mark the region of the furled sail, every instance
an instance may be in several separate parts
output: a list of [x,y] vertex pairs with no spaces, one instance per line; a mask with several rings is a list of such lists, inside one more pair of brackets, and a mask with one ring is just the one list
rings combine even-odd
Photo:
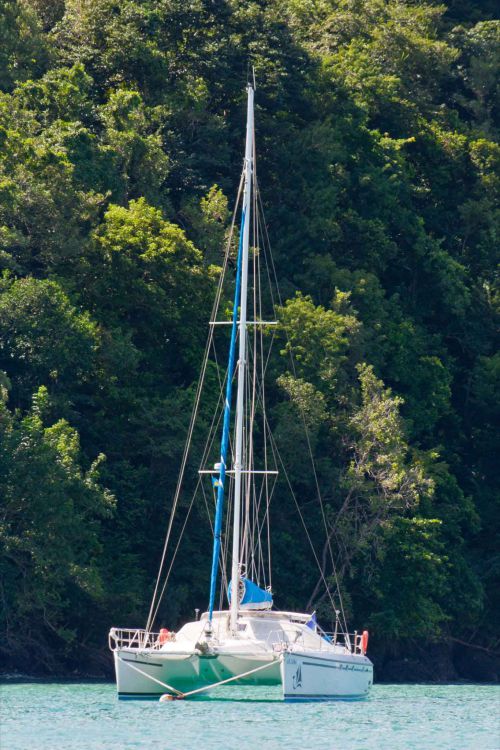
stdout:
[[[245,610],[252,610],[271,609],[273,605],[273,600],[271,592],[262,588],[246,577],[239,578],[238,597],[239,608]],[[229,583],[228,592],[229,601],[231,601],[232,582]]]

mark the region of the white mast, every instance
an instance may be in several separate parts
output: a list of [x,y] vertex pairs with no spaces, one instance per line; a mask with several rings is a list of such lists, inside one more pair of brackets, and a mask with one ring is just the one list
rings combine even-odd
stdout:
[[240,571],[239,567],[242,481],[244,398],[245,374],[247,364],[246,359],[246,334],[249,240],[253,162],[253,144],[254,122],[253,100],[254,94],[252,86],[248,84],[247,121],[245,157],[245,181],[243,201],[244,223],[243,228],[239,336],[238,383],[236,409],[235,474],[233,534],[232,549],[232,557],[230,619],[230,627],[233,634],[237,632],[238,605]]

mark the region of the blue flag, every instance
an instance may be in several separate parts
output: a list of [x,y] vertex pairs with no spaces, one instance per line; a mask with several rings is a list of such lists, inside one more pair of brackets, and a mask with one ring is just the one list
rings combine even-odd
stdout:
[[313,612],[310,619],[306,624],[306,626],[315,631],[317,626],[317,623],[316,612]]

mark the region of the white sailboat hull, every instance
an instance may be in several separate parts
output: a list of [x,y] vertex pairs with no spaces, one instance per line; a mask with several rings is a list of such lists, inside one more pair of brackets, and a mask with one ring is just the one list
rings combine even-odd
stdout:
[[235,637],[229,632],[229,612],[215,612],[209,637],[207,637],[207,615],[203,615],[200,621],[188,623],[176,634],[171,634],[164,643],[159,643],[159,635],[140,631],[111,629],[110,643],[114,656],[118,696],[122,699],[157,698],[166,693],[176,694],[208,689],[223,683],[242,685],[282,685],[284,700],[319,700],[359,698],[366,696],[373,681],[373,665],[359,646],[335,643],[323,633],[309,627],[309,614],[269,611],[241,613],[238,633]]
[[[187,654],[165,654],[156,650],[139,652],[135,649],[114,651],[115,667],[118,697],[122,699],[158,698],[163,694],[176,691],[187,692],[212,685],[226,679],[240,675],[268,664],[269,668],[263,669],[256,673],[235,680],[232,684],[247,685],[281,685],[280,663],[276,656],[269,654],[250,655],[244,654],[227,654],[209,655]],[[167,686],[174,688],[171,692]]]
[[350,654],[340,655],[309,651],[309,652],[292,651],[284,653],[281,662],[281,676],[283,687],[283,698],[288,701],[317,701],[345,699],[357,699],[366,697],[373,682],[373,665],[366,656]]

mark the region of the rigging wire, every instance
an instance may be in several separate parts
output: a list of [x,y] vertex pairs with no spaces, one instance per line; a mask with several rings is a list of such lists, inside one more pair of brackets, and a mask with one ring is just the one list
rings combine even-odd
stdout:
[[[322,518],[325,530],[327,544],[330,556],[336,587],[336,592],[340,606],[340,610],[342,617],[342,626],[347,633],[347,625],[336,565],[331,545],[331,536],[329,531],[322,497],[311,445],[310,437],[303,407],[299,401],[299,408],[304,428],[308,450],[312,468],[316,491],[320,506]],[[270,243],[265,220],[263,221],[264,231],[268,246],[269,252],[265,254],[267,266],[267,256],[269,256],[270,263],[272,270],[277,294],[280,307],[283,306],[273,257],[270,251]],[[284,327],[285,333],[287,340],[293,374],[296,379],[297,377],[296,368],[292,350],[291,343],[286,327]],[[337,612],[336,608],[323,572],[320,566],[321,576],[327,589],[334,611]],[[257,192],[260,210],[264,219],[264,210],[260,191],[257,184],[255,192]],[[272,299],[273,297],[272,284],[270,284]],[[265,242],[263,246],[265,249]],[[314,550],[315,558],[316,554]]]
[[333,610],[336,612],[335,603],[314,546],[301,509],[287,473],[286,468],[276,443],[274,436],[270,432],[272,450],[278,458],[282,468],[284,476],[293,499],[299,516],[301,521],[312,551],[327,593],[329,597]]
[[[245,439],[248,469],[253,468],[253,434],[257,402],[261,405],[263,422],[264,452],[264,477],[258,500],[255,481],[249,472],[246,484],[246,515],[241,547],[245,554],[246,563],[252,558],[252,571],[265,577],[261,537],[262,527],[266,523],[269,586],[272,580],[270,522],[270,503],[277,481],[276,477],[269,493],[267,435],[275,463],[278,458],[296,507],[333,609],[337,612],[325,573],[318,557],[267,418],[265,403],[265,376],[275,335],[273,331],[267,356],[264,361],[263,331],[261,326],[256,326],[253,335],[253,365],[250,390],[250,374],[246,386],[249,421]],[[219,384],[221,384],[214,340],[214,326],[210,325],[199,379],[168,525],[166,537],[146,627],[147,632],[156,618],[200,483],[202,487],[211,529],[212,525],[205,491],[199,475],[160,594],[158,592],[183,482],[208,364],[210,351],[213,347]],[[254,321],[262,320],[262,290],[260,282],[260,242],[261,237],[272,307],[277,309],[272,287],[276,289],[279,305],[283,305],[280,293],[275,264],[272,256],[261,196],[257,181],[254,137],[253,246],[253,293]],[[334,575],[345,631],[347,631],[344,609],[325,511],[314,460],[309,432],[303,407],[299,404],[318,498]],[[241,176],[222,267],[210,320],[215,321],[222,296],[222,291],[233,239],[237,212],[241,197],[244,178],[244,171]],[[220,395],[203,454],[203,465],[212,448],[220,416],[214,430],[214,426],[221,399]],[[228,546],[226,542],[221,559],[222,577],[227,587],[227,566]],[[297,378],[295,363],[288,332],[285,328],[293,374]],[[263,490],[266,501],[266,507],[262,523],[258,523]],[[257,340],[258,336],[260,355],[260,384],[257,375]],[[227,523],[230,516],[230,492],[228,492]],[[252,518],[250,512],[250,497],[254,498]],[[221,586],[221,607],[224,586]],[[257,553],[257,570],[254,562]]]
[[[171,511],[167,528],[166,536],[150,608],[146,625],[146,631],[149,632],[157,612],[169,578],[172,567],[172,562],[155,609],[155,601],[157,596],[176,511],[182,487],[187,460],[190,448],[207,368],[210,348],[214,333],[214,326],[209,326],[209,330],[200,375],[198,380],[194,404],[190,420],[187,439],[185,445]],[[235,207],[233,212],[231,225],[223,261],[223,266],[219,278],[216,294],[211,313],[211,320],[215,320],[217,315],[222,295],[223,284],[230,254],[238,207],[240,202],[244,180],[244,172],[242,172],[239,185]],[[185,527],[184,523],[179,541],[180,542]],[[178,549],[178,542],[174,554],[174,560]],[[194,494],[190,505],[190,509],[194,500]],[[198,479],[197,488],[199,483]]]
[[[186,527],[187,521],[192,509],[194,500],[200,487],[204,487],[201,474],[199,475],[188,510],[186,518],[181,530],[178,541],[173,554],[164,583],[159,596],[158,601],[151,620],[152,623],[156,618],[161,601],[164,594],[183,534]],[[217,406],[213,416],[208,438],[206,442],[200,464],[200,468],[206,464],[208,456],[212,449],[217,435],[218,428],[222,419],[222,412],[219,408],[222,396],[223,390],[221,389]],[[227,378],[227,371],[221,388],[223,388]],[[213,526],[209,517],[210,524],[213,532]],[[216,424],[214,425],[217,415],[219,415]],[[232,446],[230,440],[230,449],[232,454]]]
[[[272,591],[272,568],[270,522],[270,507],[271,497],[275,487],[277,479],[275,478],[270,496],[269,490],[267,442],[266,437],[266,425],[267,421],[265,391],[265,374],[274,341],[275,330],[272,334],[266,361],[264,363],[264,332],[262,326],[259,330],[261,357],[261,394],[263,425],[263,438],[264,468],[265,472],[263,486],[266,499],[266,509],[264,517],[266,520],[268,563],[269,587]],[[265,239],[262,234],[260,224],[260,213],[258,209],[260,195],[258,185],[256,152],[254,158],[254,169],[255,183],[254,194],[257,235],[257,242],[259,249],[257,260],[257,275],[259,286],[258,302],[260,319],[262,319],[262,312],[263,308],[262,301],[261,266],[261,258],[259,237],[263,239],[262,246],[265,247]],[[273,313],[275,309],[272,294],[272,284],[269,284]],[[254,151],[256,149],[254,137]],[[257,536],[260,537],[260,529]]]

